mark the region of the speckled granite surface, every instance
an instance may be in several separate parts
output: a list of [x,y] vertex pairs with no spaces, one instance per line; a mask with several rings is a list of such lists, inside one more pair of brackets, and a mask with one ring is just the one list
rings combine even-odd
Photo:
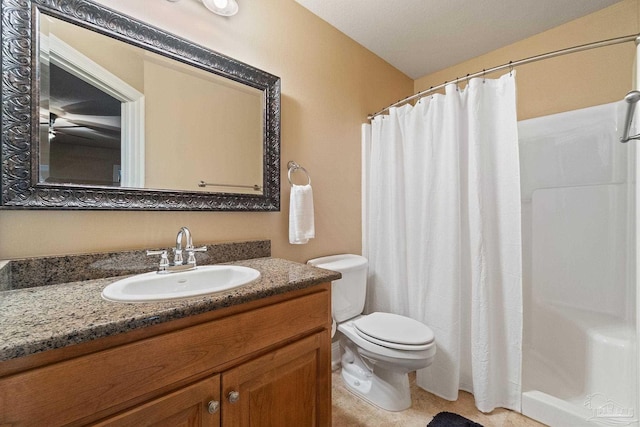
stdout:
[[[78,281],[120,276],[148,272],[157,269],[160,256],[146,256],[146,250],[136,250],[110,253],[103,253],[35,258],[11,260],[3,282],[3,270],[0,262],[0,290],[13,289],[19,289]],[[211,244],[207,245],[207,252],[199,252],[195,254],[198,265],[204,265],[271,256],[270,240],[254,241]],[[169,250],[169,257],[172,258],[172,254]]]
[[9,261],[0,261],[0,291],[10,290],[10,280],[9,273],[10,269],[9,265]]
[[11,359],[130,331],[139,328],[206,312],[312,286],[320,283],[338,279],[341,274],[277,258],[259,258],[232,263],[254,268],[260,271],[261,277],[248,285],[221,293],[182,300],[156,303],[113,303],[101,298],[102,289],[119,278],[107,278],[5,291],[0,294],[0,362]]

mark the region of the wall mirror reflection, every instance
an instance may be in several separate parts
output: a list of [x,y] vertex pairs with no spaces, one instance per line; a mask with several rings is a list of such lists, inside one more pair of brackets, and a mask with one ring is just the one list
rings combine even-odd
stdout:
[[263,91],[253,88],[68,23],[45,14],[40,14],[40,133],[39,182],[176,190],[262,194]]
[[280,195],[280,78],[89,1],[71,2],[56,0],[3,0],[2,20],[12,24],[2,26],[3,68],[8,76],[2,82],[3,109],[2,172],[0,187],[0,208],[223,210],[279,211]]

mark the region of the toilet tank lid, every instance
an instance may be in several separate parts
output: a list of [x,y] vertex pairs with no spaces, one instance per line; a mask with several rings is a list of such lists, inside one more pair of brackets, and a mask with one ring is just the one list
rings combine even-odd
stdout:
[[355,268],[364,267],[367,265],[367,259],[359,255],[349,254],[338,254],[340,255],[335,255],[317,258],[309,260],[307,264],[317,267],[336,271],[340,272],[344,272]]

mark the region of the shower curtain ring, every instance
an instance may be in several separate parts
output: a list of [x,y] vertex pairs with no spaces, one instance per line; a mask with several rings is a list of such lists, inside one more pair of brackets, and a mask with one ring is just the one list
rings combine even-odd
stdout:
[[509,61],[509,70],[510,70],[509,74],[510,78],[512,76],[513,68],[512,61]]
[[455,81],[456,91],[459,92],[459,86],[458,88],[459,79],[457,76]]
[[486,71],[487,70],[483,69],[482,78],[483,76],[483,83],[485,83],[486,79]]

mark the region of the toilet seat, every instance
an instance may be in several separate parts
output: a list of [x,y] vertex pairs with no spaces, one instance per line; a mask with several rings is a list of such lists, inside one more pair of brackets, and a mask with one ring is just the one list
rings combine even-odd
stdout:
[[355,331],[360,337],[370,342],[393,349],[413,351],[425,350],[429,348],[433,345],[434,337],[433,331],[425,325],[413,319],[403,316],[390,313],[376,312],[356,319],[353,323]]
[[354,322],[360,318],[358,318],[344,322],[338,324],[338,329],[344,336],[347,339],[354,343],[360,349],[357,351],[375,355],[379,359],[390,360],[402,363],[415,363],[421,361],[426,360],[434,355],[436,350],[436,345],[435,341],[425,349],[421,350],[406,350],[391,348],[385,341],[384,345],[377,344],[370,340],[362,337],[357,331]]

